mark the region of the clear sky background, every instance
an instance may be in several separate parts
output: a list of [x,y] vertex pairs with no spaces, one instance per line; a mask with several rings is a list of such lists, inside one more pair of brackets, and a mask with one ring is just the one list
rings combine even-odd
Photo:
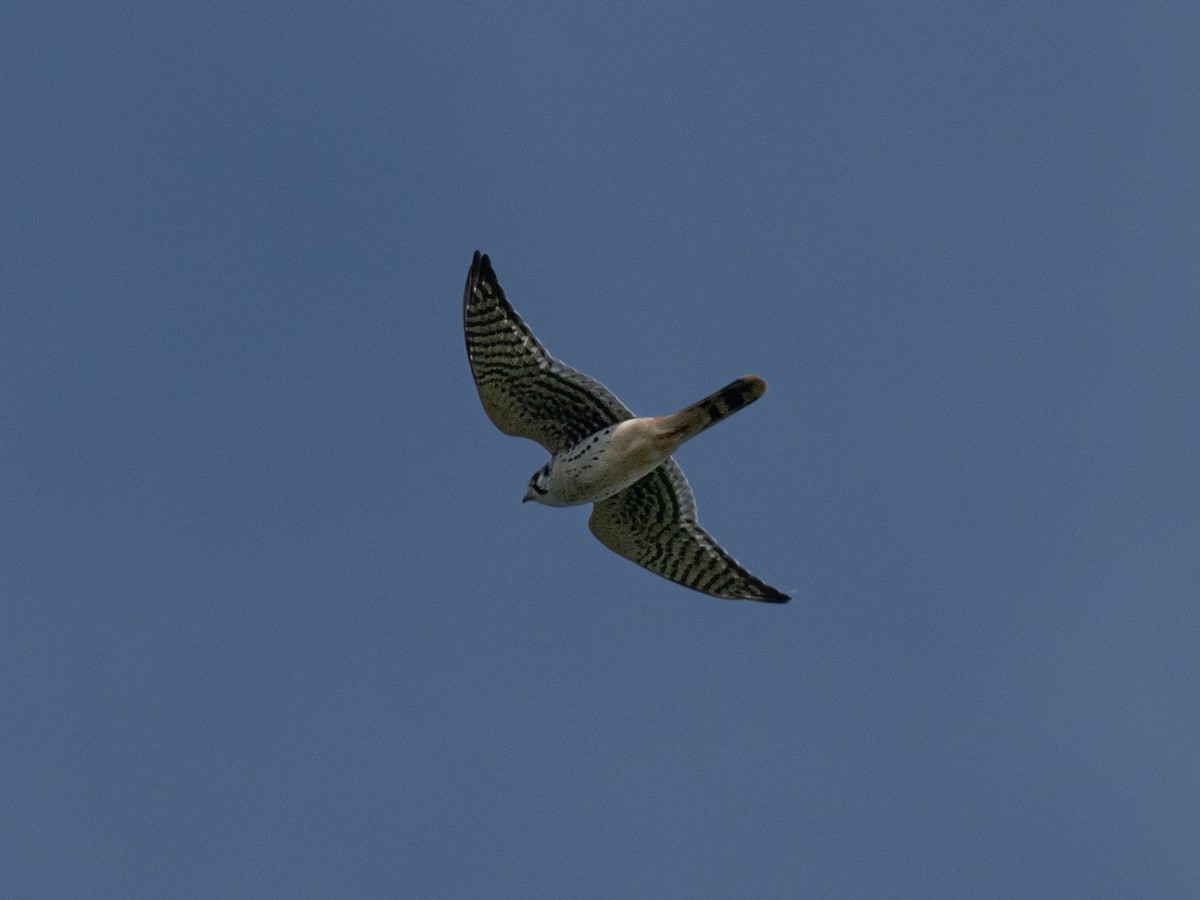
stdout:
[[[1200,11],[1194,3],[662,3],[39,3],[0,12],[0,885],[4,897],[1197,897],[1200,874]],[[489,252],[509,297],[549,349],[647,415],[673,411],[748,371],[768,379],[767,397],[680,451],[705,527],[757,575],[796,596],[785,606],[717,601],[673,585],[611,554],[586,532],[587,511],[519,503],[545,452],[492,427],[475,395],[461,337],[461,288],[475,248]]]

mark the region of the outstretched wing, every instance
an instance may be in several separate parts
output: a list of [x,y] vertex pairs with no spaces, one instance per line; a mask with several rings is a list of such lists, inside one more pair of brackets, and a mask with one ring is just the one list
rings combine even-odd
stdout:
[[502,433],[533,439],[553,454],[576,444],[581,439],[634,415],[625,405],[602,384],[551,357],[507,301],[487,257],[476,251],[466,282],[463,307],[466,346],[475,383],[485,411]]
[[748,599],[773,602],[788,602],[789,597],[758,579],[741,566],[700,527],[697,521],[694,498],[684,475],[672,458],[626,489],[594,505],[588,528],[608,548],[659,575],[700,592],[727,599]]

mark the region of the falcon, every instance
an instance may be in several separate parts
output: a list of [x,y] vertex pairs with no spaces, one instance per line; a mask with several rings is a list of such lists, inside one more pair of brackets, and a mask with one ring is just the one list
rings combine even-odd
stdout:
[[609,549],[643,567],[678,584],[715,597],[783,603],[791,599],[742,568],[698,523],[693,491],[671,454],[683,443],[758,399],[766,392],[766,381],[755,375],[744,376],[711,395],[669,416],[637,417],[605,386],[550,356],[506,299],[487,255],[476,251],[467,277],[463,303],[465,340],[472,373],[485,413],[503,433],[535,440],[551,454],[551,459],[531,477],[524,499],[556,507],[593,503],[588,529]]

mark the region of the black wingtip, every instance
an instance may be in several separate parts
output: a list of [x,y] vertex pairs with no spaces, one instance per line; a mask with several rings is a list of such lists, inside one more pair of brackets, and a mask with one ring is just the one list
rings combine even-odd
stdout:
[[702,593],[710,593],[714,596],[729,600],[747,600],[759,602],[778,603],[786,603],[793,599],[789,596],[749,575],[749,581],[740,588],[727,593],[721,592],[709,592],[694,587]]
[[495,275],[491,265],[489,256],[477,249],[474,252],[472,261],[468,276],[468,281],[486,281],[490,283],[495,283]]

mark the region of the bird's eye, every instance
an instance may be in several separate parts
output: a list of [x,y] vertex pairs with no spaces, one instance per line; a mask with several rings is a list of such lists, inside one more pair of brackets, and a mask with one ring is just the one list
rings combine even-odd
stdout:
[[550,469],[549,464],[538,471],[532,478],[530,484],[531,488],[537,493],[543,495],[549,492],[545,485]]

